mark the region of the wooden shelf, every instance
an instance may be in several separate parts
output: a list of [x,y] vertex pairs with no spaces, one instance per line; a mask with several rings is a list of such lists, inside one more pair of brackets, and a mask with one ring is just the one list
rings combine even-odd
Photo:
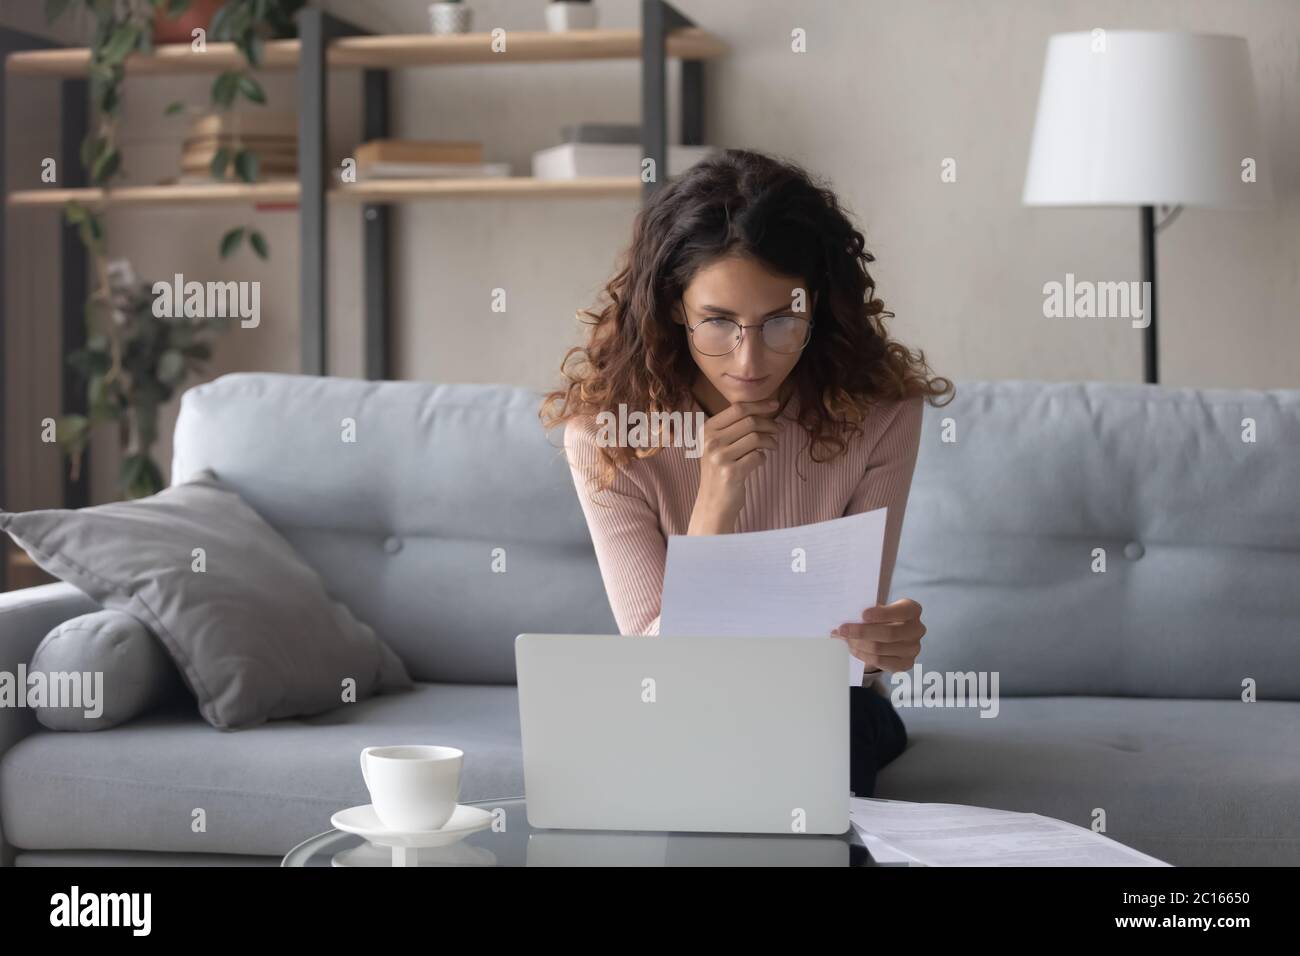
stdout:
[[[159,44],[151,56],[133,55],[126,60],[127,72],[133,75],[203,73],[215,73],[230,69],[241,69],[246,63],[233,43],[213,43],[207,45],[206,52],[195,53],[189,44]],[[13,52],[6,59],[6,71],[12,75],[32,75],[62,77],[77,77],[87,73],[90,61],[90,51],[84,47]],[[294,69],[299,56],[299,42],[295,40],[268,41],[264,46],[263,68],[274,70]]]
[[[330,200],[361,203],[401,202],[443,198],[564,198],[639,197],[642,185],[638,176],[620,177],[591,177],[568,180],[544,180],[531,177],[506,177],[381,180],[336,186],[328,193]],[[124,187],[105,191],[97,188],[24,190],[10,193],[7,203],[12,207],[60,207],[70,200],[97,207],[183,206],[225,204],[293,204],[299,200],[299,186],[295,180],[250,184],[226,183]]]
[[[510,62],[516,63],[613,59],[640,59],[642,31],[634,29],[618,30],[596,29],[562,32],[506,30],[506,51],[493,52],[491,33],[480,33],[438,36],[430,34],[341,37],[330,44],[327,57],[329,65],[341,67],[380,68],[426,66],[450,64]],[[724,43],[703,29],[693,27],[672,31],[667,39],[667,55],[672,58],[693,60],[717,58],[728,52]]]
[[[507,31],[505,52],[493,52],[491,32],[450,35],[417,34],[343,37],[330,42],[326,60],[330,67],[378,69],[477,63],[516,63],[618,59],[640,59],[642,31],[597,29],[552,33],[545,31]],[[125,62],[129,75],[160,74],[213,73],[245,65],[241,55],[232,43],[210,43],[205,52],[194,52],[188,44],[160,45],[151,56],[132,55]],[[11,74],[73,77],[86,74],[90,60],[89,49],[75,48],[17,52],[6,57],[6,70]],[[714,59],[727,53],[727,45],[707,31],[693,26],[672,31],[667,40],[668,57],[690,60]],[[293,69],[299,61],[299,40],[284,40],[265,43],[263,69],[272,70]]]
[[92,206],[156,206],[258,203],[297,203],[299,196],[299,186],[296,180],[249,183],[223,183],[119,187],[106,191],[99,188],[37,189],[10,192],[7,203],[12,207],[59,207],[71,200]]
[[623,196],[630,198],[639,197],[642,187],[639,177],[634,175],[623,177],[589,177],[567,180],[547,180],[521,176],[454,179],[446,178],[390,180],[378,180],[338,186],[329,193],[333,200],[361,202],[392,202],[444,198],[593,198]]

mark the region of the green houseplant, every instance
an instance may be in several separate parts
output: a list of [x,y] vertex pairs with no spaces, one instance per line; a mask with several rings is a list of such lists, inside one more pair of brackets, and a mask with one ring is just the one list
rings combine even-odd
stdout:
[[[86,380],[89,415],[65,417],[58,425],[58,441],[68,455],[75,476],[94,425],[116,421],[125,455],[119,479],[120,489],[131,498],[162,490],[162,474],[150,451],[157,437],[158,408],[170,398],[188,375],[199,370],[210,357],[210,336],[223,324],[218,320],[164,320],[153,315],[149,284],[138,285],[128,265],[107,260],[105,226],[100,209],[73,201],[65,209],[65,220],[77,230],[92,260],[95,276],[86,306],[87,347],[68,357],[69,364]],[[79,151],[90,185],[108,190],[124,168],[118,134],[126,60],[134,53],[151,54],[156,17],[181,17],[190,6],[190,0],[45,0],[46,17],[51,22],[66,14],[90,17],[88,78],[93,120]],[[262,106],[267,97],[251,71],[261,64],[264,40],[293,34],[293,15],[305,0],[228,0],[211,18],[207,39],[233,42],[243,55],[244,66],[216,75],[209,94],[213,106],[226,111],[242,100]],[[242,182],[256,182],[259,167],[254,151],[237,148],[219,151],[212,164],[212,176],[224,178],[228,165]],[[221,235],[218,248],[223,258],[234,252],[246,236],[253,253],[266,259],[269,247],[260,231],[242,225]],[[173,102],[166,112],[179,112],[184,106]]]
[[60,443],[70,457],[74,476],[79,472],[82,455],[95,425],[116,423],[124,453],[118,483],[128,498],[151,496],[165,487],[162,473],[151,452],[157,439],[159,408],[170,400],[190,375],[201,371],[211,356],[211,337],[228,326],[230,319],[159,316],[151,284],[138,282],[128,262],[118,259],[106,265],[108,295],[105,302],[110,330],[89,335],[85,347],[69,355],[68,361],[87,382],[89,405],[87,416],[64,416],[56,427]]

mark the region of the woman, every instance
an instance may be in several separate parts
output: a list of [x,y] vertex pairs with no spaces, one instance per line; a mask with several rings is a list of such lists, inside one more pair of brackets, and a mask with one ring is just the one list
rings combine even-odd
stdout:
[[[833,194],[793,164],[753,151],[727,150],[699,163],[658,191],[637,216],[626,261],[604,290],[610,301],[600,312],[583,311],[592,324],[587,346],[570,349],[560,366],[568,385],[547,395],[540,411],[546,428],[565,422],[565,447],[614,616],[622,634],[657,634],[668,535],[723,534],[790,527],[888,507],[879,592],[864,588],[862,617],[833,631],[866,666],[865,686],[851,688],[851,788],[861,797],[874,792],[876,772],[906,748],[906,732],[877,674],[911,669],[925,632],[919,604],[905,597],[886,604],[919,440],[922,400],[952,395],[952,382],[931,376],[922,355],[888,339],[883,319],[888,316],[865,265],[874,260]],[[690,412],[705,420],[695,448],[670,435],[619,447],[595,421],[598,413],[617,414],[619,408],[647,413]]]

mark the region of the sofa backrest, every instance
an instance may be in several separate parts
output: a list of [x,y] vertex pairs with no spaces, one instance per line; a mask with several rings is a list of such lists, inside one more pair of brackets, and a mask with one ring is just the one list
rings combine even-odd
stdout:
[[369,382],[336,378],[242,373],[225,376],[185,392],[175,432],[172,481],[179,484],[207,467],[238,491],[323,577],[330,592],[373,628],[401,656],[416,680],[476,683],[514,683],[514,641],[520,632],[618,633],[564,454],[561,429],[544,432],[537,415],[540,394],[525,389],[496,385]]
[[[1300,699],[1300,391],[1199,390],[1099,383],[1002,382],[958,382],[956,400],[942,408],[928,407],[890,596],[916,598],[924,608],[923,672],[997,672],[1002,693],[1237,698],[1247,677],[1256,682],[1260,699]],[[557,430],[544,434],[537,417],[538,392],[502,385],[442,385],[240,373],[186,391],[176,428],[173,482],[211,467],[287,538],[341,599],[399,653],[418,680],[506,683],[515,681],[513,639],[520,632],[617,633]]]
[[1254,680],[1259,699],[1300,699],[1300,391],[1203,390],[1105,383],[1067,384],[1003,381],[958,383],[955,401],[943,408],[928,407],[890,595],[919,600],[927,628],[918,662],[924,672],[998,671],[1000,694],[1239,698],[1245,679]]

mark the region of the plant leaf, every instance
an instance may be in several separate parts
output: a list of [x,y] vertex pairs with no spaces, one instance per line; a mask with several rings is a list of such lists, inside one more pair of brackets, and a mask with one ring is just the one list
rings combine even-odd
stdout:
[[236,71],[224,71],[214,80],[211,90],[211,98],[214,103],[223,108],[229,108],[232,104],[240,86],[241,74]]
[[216,151],[210,164],[210,171],[213,178],[222,179],[225,177],[226,169],[230,160],[230,153],[227,148],[223,147]]
[[136,46],[139,40],[140,28],[132,23],[123,23],[116,28],[107,43],[100,50],[100,61],[113,65],[120,63]]
[[149,455],[146,453],[127,456],[123,459],[119,476],[119,484],[129,498],[136,499],[152,495],[162,490],[164,486],[160,470]]
[[252,66],[257,67],[262,64],[264,43],[262,36],[257,33],[252,33],[248,37],[245,43],[242,47],[246,58]]
[[116,173],[120,165],[121,156],[120,151],[115,148],[110,148],[97,157],[91,169],[91,179],[98,183],[102,183]]
[[103,407],[109,404],[108,385],[104,376],[96,375],[91,378],[87,386],[88,405],[92,407]]
[[244,235],[245,230],[244,227],[235,227],[225,233],[222,237],[220,243],[220,254],[222,258],[226,258],[237,249]]
[[242,149],[235,155],[234,162],[235,171],[240,179],[248,183],[256,182],[259,166],[258,157],[252,150]]
[[92,102],[101,113],[110,114],[115,113],[120,102],[118,91],[118,78],[111,67],[106,67],[101,64],[97,64],[90,69],[90,90]]
[[103,139],[92,133],[88,133],[83,139],[80,150],[80,159],[83,167],[90,168],[106,140]]
[[213,40],[224,40],[229,39],[227,30],[231,12],[234,4],[225,4],[214,14],[209,24],[208,33],[209,38]]
[[98,251],[103,235],[102,228],[97,217],[91,214],[79,225],[78,229],[80,238],[85,246],[92,251]]
[[66,449],[79,445],[84,445],[90,425],[89,419],[81,415],[64,415],[56,421],[56,437],[57,443]]
[[260,259],[267,260],[269,257],[269,247],[263,235],[257,229],[249,232],[249,242],[255,253]]
[[183,102],[178,100],[170,103],[165,110],[165,115],[174,115],[183,111],[186,105]]
[[247,74],[242,74],[239,80],[239,89],[245,98],[255,103],[262,104],[266,104],[266,96],[260,84],[251,76]]

